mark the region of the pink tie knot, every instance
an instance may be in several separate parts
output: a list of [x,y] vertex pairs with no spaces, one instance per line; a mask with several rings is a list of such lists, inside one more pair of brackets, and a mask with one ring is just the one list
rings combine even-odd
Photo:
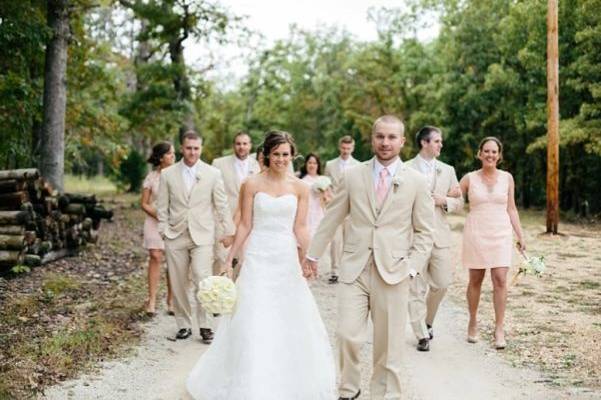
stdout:
[[383,168],[380,172],[379,175],[381,179],[384,179],[388,177],[389,173],[389,172],[387,168]]

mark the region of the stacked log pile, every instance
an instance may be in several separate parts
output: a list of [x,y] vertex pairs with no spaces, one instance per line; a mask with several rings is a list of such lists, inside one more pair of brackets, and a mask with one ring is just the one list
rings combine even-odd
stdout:
[[58,193],[46,182],[41,178],[37,169],[18,169],[16,170],[0,170],[0,269],[17,265],[37,266],[55,260],[76,252],[79,247],[89,242],[94,243],[97,239],[97,232],[101,219],[111,219],[113,213],[99,204],[94,195]]

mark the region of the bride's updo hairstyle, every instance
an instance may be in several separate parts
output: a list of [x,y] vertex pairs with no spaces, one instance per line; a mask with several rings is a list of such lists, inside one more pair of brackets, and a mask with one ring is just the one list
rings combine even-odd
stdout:
[[293,159],[296,153],[296,145],[292,136],[289,132],[273,130],[268,132],[265,137],[264,141],[262,145],[264,157],[264,164],[267,168],[270,165],[269,160],[269,156],[272,150],[281,145],[286,143],[290,145],[291,153],[291,160]]

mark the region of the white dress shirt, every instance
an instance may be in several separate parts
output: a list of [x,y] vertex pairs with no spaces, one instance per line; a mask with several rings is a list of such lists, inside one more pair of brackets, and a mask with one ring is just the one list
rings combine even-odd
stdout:
[[377,190],[377,186],[380,178],[380,172],[384,169],[388,169],[388,175],[386,178],[387,187],[390,188],[392,179],[396,172],[398,167],[402,164],[400,157],[397,157],[395,161],[389,165],[385,166],[380,163],[376,157],[375,159],[373,171],[374,190]]
[[349,164],[350,156],[349,158],[345,160],[346,159],[339,158],[339,164],[338,162],[339,167],[339,171],[342,173],[344,173],[347,168]]
[[240,158],[235,157],[235,168],[239,182],[242,182],[248,177],[249,173],[249,161],[248,157],[243,160],[238,159]]
[[190,192],[193,186],[196,182],[197,178],[196,176],[198,167],[198,162],[191,167],[188,166],[184,163],[182,163],[183,168],[182,169],[182,176],[186,189],[187,193],[191,193]]
[[436,177],[436,159],[427,160],[418,154],[417,157],[419,171],[426,176],[429,188],[430,188],[431,192],[434,188]]

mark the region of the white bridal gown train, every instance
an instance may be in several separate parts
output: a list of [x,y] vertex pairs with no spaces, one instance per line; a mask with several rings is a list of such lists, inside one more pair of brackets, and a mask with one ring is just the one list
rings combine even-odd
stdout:
[[195,400],[335,400],[335,365],[329,340],[314,299],[306,281],[302,276],[293,228],[297,207],[297,197],[291,194],[275,197],[260,191],[255,196],[253,208],[253,227],[248,240],[243,265],[237,282],[238,298],[235,311],[232,315],[223,317],[213,342],[192,370],[187,380],[187,390]]

